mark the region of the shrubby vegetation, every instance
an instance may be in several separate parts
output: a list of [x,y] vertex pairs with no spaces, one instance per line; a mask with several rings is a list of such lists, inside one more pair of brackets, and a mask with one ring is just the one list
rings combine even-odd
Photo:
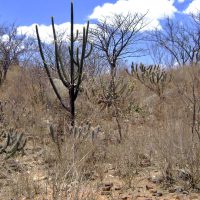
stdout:
[[[109,172],[114,177],[118,177],[121,184],[116,191],[120,190],[117,199],[122,198],[120,194],[127,190],[135,197],[139,178],[149,180],[143,185],[148,193],[149,184],[154,184],[166,191],[182,192],[187,194],[200,191],[200,70],[199,62],[200,49],[199,36],[200,26],[199,15],[191,15],[191,24],[180,24],[170,19],[166,19],[165,29],[148,32],[141,32],[145,25],[145,15],[114,16],[113,21],[105,20],[98,23],[96,28],[90,29],[88,24],[83,30],[83,34],[75,34],[73,28],[73,4],[71,4],[71,32],[69,52],[65,51],[68,43],[58,42],[53,18],[52,25],[54,36],[54,48],[49,47],[47,53],[44,42],[40,40],[38,28],[37,33],[39,49],[37,48],[37,41],[17,34],[15,26],[11,26],[7,29],[2,25],[0,31],[0,155],[1,162],[0,181],[1,188],[0,199],[97,199],[102,195],[113,196],[112,188],[117,186],[110,180],[107,184]],[[151,65],[133,63],[131,67],[124,59],[132,57],[150,53],[155,62]],[[147,44],[149,51],[141,48],[136,44],[141,41]],[[52,57],[47,55],[53,48]],[[42,59],[38,56],[40,52]],[[155,170],[159,176],[154,174]]]

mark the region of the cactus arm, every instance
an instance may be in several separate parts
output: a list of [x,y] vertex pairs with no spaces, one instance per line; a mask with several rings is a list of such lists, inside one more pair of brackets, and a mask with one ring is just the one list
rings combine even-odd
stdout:
[[[88,42],[89,28],[89,21],[87,23],[86,32],[85,45],[85,49]],[[90,44],[90,47],[88,52],[85,56],[84,54],[84,59],[85,59],[90,56],[91,53],[93,49],[93,44],[92,43],[88,43]]]
[[88,43],[90,44],[90,47],[88,53],[86,54],[84,58],[85,58],[85,59],[89,57],[92,52],[93,48],[93,44],[92,43]]
[[7,133],[6,136],[6,140],[5,144],[1,145],[0,148],[0,154],[5,153],[6,152],[6,148],[9,146],[10,142],[10,134]]
[[19,151],[23,150],[26,145],[27,141],[27,138],[26,138],[19,144],[18,148],[18,152]]
[[83,36],[82,49],[81,58],[79,62],[77,62],[78,64],[78,78],[77,85],[75,89],[75,97],[76,99],[79,91],[80,85],[82,81],[82,77],[83,69],[84,61],[91,53],[93,48],[91,47],[94,45],[90,44],[90,49],[88,53],[86,55],[86,47],[88,42],[89,26],[89,20],[87,23],[87,27],[85,28],[84,26],[83,31]]
[[73,62],[78,66],[78,69],[80,65],[79,56],[79,48],[77,48],[76,53],[76,61]]
[[[65,79],[66,75],[67,74],[63,73],[64,71],[64,67],[62,61],[62,60],[58,51],[58,46],[56,33],[55,28],[54,19],[53,17],[51,18],[52,22],[53,35],[54,39],[55,53],[55,58],[57,71],[60,79],[65,86],[65,87],[69,88],[69,82]],[[60,63],[62,63],[61,67],[60,68]]]
[[61,68],[64,78],[66,81],[68,85],[69,88],[69,83],[67,73],[66,75],[65,67],[63,63],[62,54],[60,54],[58,59],[59,59],[60,64]]
[[163,94],[165,86],[172,80],[172,76],[167,74],[165,70],[161,69],[162,68],[158,65],[151,65],[147,66],[147,67],[142,64],[140,64],[139,69],[140,69],[138,72],[138,67],[132,63],[131,68],[132,69],[131,74],[136,76],[137,79],[149,89],[152,91],[153,91],[161,98]]
[[68,111],[69,111],[69,107],[66,106],[63,101],[62,98],[59,93],[54,83],[50,72],[46,62],[42,48],[41,41],[39,34],[38,26],[36,24],[36,31],[38,43],[40,53],[43,63],[45,69],[50,82],[56,95],[60,102],[63,107]]
[[21,151],[24,147],[26,143],[26,138],[22,143],[22,140],[24,136],[24,135],[22,132],[17,138],[16,140],[9,150],[6,150],[6,154],[7,154],[5,159],[8,159],[14,155],[17,151]]
[[6,151],[6,153],[11,154],[15,155],[13,154],[17,152],[16,151],[18,150],[18,148],[23,136],[23,134],[21,133],[14,142],[10,149]]
[[76,34],[76,35],[73,40],[74,42],[78,40],[79,32],[77,29]]

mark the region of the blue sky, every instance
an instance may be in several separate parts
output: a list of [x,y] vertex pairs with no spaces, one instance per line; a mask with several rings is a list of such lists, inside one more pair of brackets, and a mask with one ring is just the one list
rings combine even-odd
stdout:
[[[175,18],[184,21],[190,12],[195,13],[200,10],[200,0],[74,0],[75,14],[75,29],[79,29],[81,31],[84,24],[89,18],[91,22],[91,26],[95,26],[94,24],[96,20],[99,20],[103,17],[112,17],[113,14],[139,13],[144,14],[148,12],[146,19],[149,25],[145,27],[145,30],[151,30],[155,28],[162,28],[162,22],[165,17]],[[20,27],[18,29],[19,34],[26,34],[27,36],[36,37],[35,28],[36,23],[39,26],[40,36],[43,42],[52,43],[52,28],[50,24],[51,15],[55,17],[56,28],[57,32],[66,32],[66,37],[70,30],[70,25],[69,21],[70,15],[70,0],[0,0],[0,24],[3,23],[9,24],[13,22]],[[150,57],[142,59],[147,61]]]
[[[69,12],[70,0],[0,0],[0,22],[4,22],[9,23],[15,22],[19,25],[30,25],[34,23],[45,24],[49,24],[51,16],[55,16],[56,21],[58,24],[66,22],[66,20],[69,20]],[[116,0],[108,0],[110,1],[102,0],[74,0],[76,21],[78,23],[83,23],[92,12],[94,8],[98,5],[102,5],[106,2],[114,3]]]
[[[63,23],[69,20],[69,12],[70,0],[1,0],[0,13],[0,22],[4,22],[9,23],[16,22],[16,24],[22,26],[26,25],[26,26],[30,25],[34,23],[44,24],[48,25],[50,21],[50,16],[55,16],[55,19],[58,24]],[[74,0],[76,21],[78,23],[83,23],[94,10],[98,6],[102,6],[106,3],[116,4],[117,0]],[[185,10],[192,2],[192,0],[187,0],[183,1],[179,0],[174,0],[174,6],[180,11]],[[139,4],[140,0],[131,0],[134,1]],[[152,0],[146,0],[147,4]],[[158,9],[164,9],[163,7]],[[165,1],[171,1],[167,0]],[[200,0],[199,3],[200,5]]]
[[[143,14],[148,11],[147,22],[152,22],[145,28],[149,30],[157,27],[161,27],[161,22],[164,17],[168,16],[172,18],[175,17],[179,19],[183,20],[188,13],[193,12],[200,11],[200,0],[74,0],[75,14],[75,18],[76,28],[81,30],[84,23],[89,19],[93,23],[98,20],[105,16],[112,17],[113,14],[120,14],[135,13],[135,12]],[[46,41],[50,41],[51,39],[52,30],[50,24],[50,17],[53,16],[55,17],[56,29],[58,31],[64,31],[68,32],[70,26],[69,22],[70,12],[70,0],[0,0],[0,23],[7,23],[7,24],[15,22],[19,27],[18,31],[27,35],[35,37],[35,24],[38,24],[41,31],[41,39]]]

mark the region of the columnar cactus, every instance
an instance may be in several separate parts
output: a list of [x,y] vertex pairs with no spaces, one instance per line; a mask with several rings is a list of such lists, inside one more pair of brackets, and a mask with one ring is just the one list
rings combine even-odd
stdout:
[[132,64],[131,69],[131,74],[136,76],[137,79],[148,88],[153,91],[160,97],[162,97],[166,85],[171,81],[172,77],[171,75],[167,74],[165,70],[161,69],[159,65],[154,65],[144,66],[143,64],[137,65]]
[[[76,140],[88,140],[92,142],[93,142],[97,139],[98,135],[100,135],[102,133],[101,129],[99,125],[94,127],[93,128],[89,122],[82,124],[79,126],[76,125],[72,126],[70,124],[69,129],[70,136]],[[59,133],[55,131],[52,125],[50,127],[50,135],[53,142],[60,148],[61,138],[59,137],[62,137],[57,134]]]
[[73,126],[75,127],[71,126],[69,128],[70,134],[76,139],[83,139],[88,140],[88,139],[92,141],[92,142],[96,139],[98,135],[101,131],[101,129],[99,125],[95,127],[92,127],[90,123],[88,122],[79,126]]
[[79,47],[75,49],[75,41],[76,43],[79,36],[79,32],[77,31],[75,35],[74,32],[74,13],[73,2],[71,2],[71,25],[70,44],[69,48],[70,60],[70,78],[68,78],[67,73],[67,66],[65,66],[64,62],[63,62],[61,53],[58,47],[57,37],[56,34],[54,22],[54,18],[52,16],[52,26],[54,39],[55,53],[55,63],[58,75],[64,86],[65,86],[69,93],[69,106],[65,105],[65,104],[54,83],[53,79],[46,61],[44,55],[43,51],[40,37],[38,29],[38,26],[36,26],[36,31],[38,42],[40,53],[43,63],[44,67],[46,70],[48,77],[56,95],[60,101],[63,107],[70,113],[71,119],[71,125],[74,126],[75,114],[75,102],[77,98],[78,94],[80,90],[80,86],[82,82],[83,76],[83,72],[84,62],[87,57],[91,54],[92,50],[92,44],[90,44],[90,48],[87,52],[87,47],[89,43],[88,40],[89,25],[89,21],[87,22],[87,26],[83,28],[82,45],[81,51]]

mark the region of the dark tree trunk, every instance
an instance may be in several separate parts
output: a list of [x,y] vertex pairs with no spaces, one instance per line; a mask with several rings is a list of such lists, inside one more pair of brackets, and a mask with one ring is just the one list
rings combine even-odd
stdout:
[[0,86],[3,84],[7,77],[8,68],[9,64],[8,66],[7,63],[3,65],[1,70],[0,71]]
[[72,85],[69,91],[70,105],[70,116],[71,126],[74,126],[75,120],[75,99],[74,92],[74,88]]
[[3,81],[4,82],[5,81],[7,77],[7,73],[8,69],[6,67],[3,72],[2,82]]

